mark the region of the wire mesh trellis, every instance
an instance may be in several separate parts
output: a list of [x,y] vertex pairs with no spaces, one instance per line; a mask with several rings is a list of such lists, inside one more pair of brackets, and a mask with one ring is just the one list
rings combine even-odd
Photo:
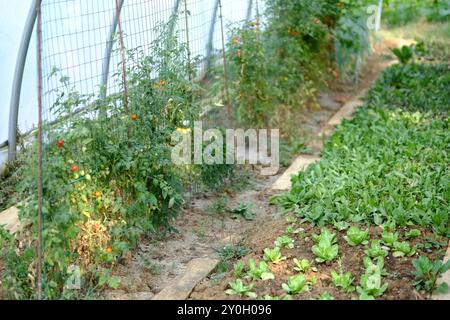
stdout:
[[[58,79],[49,77],[55,67],[59,68],[70,80],[75,90],[81,93],[95,93],[100,91],[102,86],[106,86],[109,92],[118,92],[118,83],[111,83],[111,79],[115,72],[120,61],[117,52],[117,42],[112,40],[117,30],[117,18],[115,0],[88,1],[84,0],[76,1],[49,0],[42,2],[43,32],[43,43],[44,105],[48,105],[55,98],[54,91],[62,86]],[[120,17],[124,26],[124,40],[126,49],[140,47],[148,54],[149,43],[155,38],[154,27],[162,21],[167,21],[173,13],[181,11],[184,0],[119,0]],[[212,66],[211,62],[216,60],[207,58],[215,55],[217,49],[221,49],[221,43],[218,20],[218,0],[188,0],[186,4],[189,11],[190,46],[194,57],[199,55],[203,57],[202,63],[197,66],[202,72]],[[22,79],[29,42],[36,20],[36,0],[31,2],[30,11],[22,37],[14,78],[14,83],[11,97],[8,140],[0,145],[8,147],[8,160],[14,160],[16,153],[16,139]],[[225,27],[230,23],[254,17],[259,0],[247,0],[243,1],[231,0],[223,5]],[[184,25],[178,24],[173,26],[181,32]],[[28,128],[26,136],[34,129]],[[49,113],[45,119],[53,117]],[[37,118],[34,112],[31,118]]]
[[[219,0],[117,0],[120,9],[116,11],[116,0],[101,0],[93,2],[86,0],[75,1],[49,0],[42,2],[43,39],[44,117],[46,121],[55,120],[55,115],[51,113],[50,108],[56,98],[55,93],[63,85],[58,77],[51,76],[57,67],[60,74],[68,78],[74,90],[81,94],[98,94],[104,84],[109,93],[117,93],[120,89],[120,83],[111,79],[119,70],[121,62],[120,49],[120,42],[114,40],[114,36],[117,32],[117,11],[120,11],[120,20],[122,27],[125,50],[140,48],[147,56],[152,54],[149,50],[150,44],[157,36],[154,31],[156,26],[169,20],[172,14],[178,13],[179,17],[174,26],[174,31],[179,33],[181,41],[187,43],[192,57],[201,57],[201,63],[195,66],[202,75],[206,69],[208,59],[222,49],[220,16],[218,10]],[[253,18],[252,1],[231,0],[222,3],[223,23],[225,27],[231,23]],[[187,10],[187,25],[184,16],[185,6]]]

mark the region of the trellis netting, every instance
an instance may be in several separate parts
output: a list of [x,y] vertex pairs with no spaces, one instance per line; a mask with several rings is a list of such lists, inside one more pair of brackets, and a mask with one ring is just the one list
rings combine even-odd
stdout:
[[[181,42],[186,42],[189,36],[189,48],[192,58],[199,56],[203,58],[196,68],[204,69],[207,56],[217,55],[217,51],[222,49],[221,25],[227,26],[232,23],[254,18],[258,4],[262,9],[263,3],[259,0],[239,0],[221,1],[221,9],[217,0],[118,0],[102,0],[96,1],[82,0],[76,1],[54,0],[43,0],[42,5],[42,50],[44,119],[50,121],[55,119],[49,108],[54,103],[55,93],[63,85],[58,77],[49,76],[57,71],[69,80],[73,90],[82,95],[90,94],[97,95],[104,85],[107,93],[118,92],[118,82],[110,80],[119,71],[120,57],[119,43],[117,36],[118,16],[122,25],[125,50],[139,49],[146,55],[152,54],[149,50],[151,43],[157,36],[154,28],[162,23],[167,23],[173,14],[178,14],[178,19],[174,25],[173,32],[179,34]],[[18,3],[0,0],[2,12],[13,11],[18,15],[5,16],[2,20],[1,37],[3,41],[2,61],[10,61],[4,66],[5,76],[0,87],[3,92],[1,102],[5,110],[0,125],[0,142],[3,147],[0,156],[0,164],[5,162],[7,157],[5,146],[13,136],[11,127],[18,123],[19,132],[23,134],[35,129],[37,124],[36,53],[35,27],[28,32],[25,27],[35,25],[36,16],[35,11],[36,1],[29,0]],[[20,107],[18,111],[18,120],[8,117],[7,106],[11,103],[10,112],[14,109],[14,101],[10,100],[11,85],[14,81],[12,91],[16,93]],[[24,71],[20,59],[21,54],[26,56],[26,63]],[[17,34],[10,34],[8,30],[14,30]],[[22,47],[18,46],[22,36]],[[19,60],[16,55],[11,52],[18,52]],[[188,25],[184,20],[187,15]],[[23,81],[21,77],[23,71]]]

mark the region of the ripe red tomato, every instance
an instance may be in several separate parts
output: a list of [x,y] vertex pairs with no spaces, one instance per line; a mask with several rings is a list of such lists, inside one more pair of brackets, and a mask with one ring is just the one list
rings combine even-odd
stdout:
[[57,143],[58,147],[59,149],[60,147],[60,149],[64,147],[64,141],[60,138],[59,138]]
[[136,121],[138,118],[136,114],[132,114],[131,119],[134,121]]
[[97,191],[96,190],[93,194],[93,195],[95,198],[99,198],[101,195],[101,193]]
[[242,55],[241,50],[238,50],[237,53],[237,57],[240,59]]
[[74,172],[78,170],[78,166],[76,165],[72,165],[71,167],[71,171]]

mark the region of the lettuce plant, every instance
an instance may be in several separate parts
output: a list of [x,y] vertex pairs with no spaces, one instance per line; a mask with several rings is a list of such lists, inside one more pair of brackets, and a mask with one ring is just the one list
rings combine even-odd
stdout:
[[394,243],[398,241],[398,233],[394,232],[387,231],[383,231],[382,236],[382,242],[387,246],[391,247],[395,244]]
[[243,276],[244,272],[244,265],[242,261],[240,261],[235,264],[234,265],[234,276],[237,278],[241,278]]
[[283,236],[278,237],[275,242],[275,246],[281,248],[290,248],[290,249],[294,248],[294,240],[288,236],[287,235],[283,235]]
[[369,239],[369,234],[368,230],[364,231],[358,228],[358,227],[353,226],[348,229],[347,234],[344,238],[351,246],[356,246],[362,244],[367,244]]
[[316,241],[316,245],[312,246],[311,250],[316,255],[316,261],[321,263],[324,262],[328,262],[332,261],[338,257],[338,246],[336,243],[336,234],[332,233],[327,229],[323,229],[320,235],[313,235],[314,240]]
[[269,261],[275,264],[277,264],[286,259],[286,257],[282,256],[281,252],[279,247],[276,247],[272,249],[268,248],[264,249],[264,255],[263,257],[265,261]]
[[374,240],[371,242],[371,246],[366,248],[365,253],[368,256],[372,258],[385,257],[389,254],[388,253],[385,249],[382,248],[381,244],[381,240]]
[[[364,263],[366,267],[365,273],[361,276],[360,281],[360,286],[357,287],[357,290],[360,295],[360,300],[366,300],[373,299],[382,295],[387,290],[388,284],[386,283],[382,284],[382,279],[384,263],[383,259],[378,259],[378,263],[374,265],[370,259],[364,259]],[[380,262],[383,262],[382,266]]]
[[252,280],[268,280],[273,279],[275,278],[273,273],[271,273],[265,261],[260,261],[259,266],[257,266],[254,260],[250,259],[248,262],[249,269],[248,274],[248,276],[252,278]]
[[299,234],[303,232],[305,230],[302,228],[297,228],[296,229],[295,224],[291,224],[293,225],[289,225],[286,229],[286,233],[291,234]]
[[333,223],[333,227],[339,231],[343,231],[348,229],[349,227],[349,223],[345,221],[336,221],[334,222]]
[[282,284],[282,288],[289,294],[295,294],[303,292],[310,290],[309,289],[307,285],[307,281],[306,276],[302,274],[297,274],[299,275],[289,276],[287,284],[285,283]]
[[382,276],[386,276],[388,274],[386,268],[385,270],[384,262],[384,258],[382,257],[378,257],[374,259],[370,259],[372,258],[366,256],[366,257],[363,258],[363,263],[366,270],[367,271],[372,272],[372,270],[379,272]]
[[[300,272],[305,273],[309,271],[311,267],[311,262],[307,259],[303,259],[299,261],[299,260],[295,258],[293,259],[294,265],[294,270]],[[313,267],[312,269],[313,271],[317,271],[317,268]]]
[[340,272],[339,274],[334,270],[331,271],[331,272],[333,284],[338,288],[342,288],[344,292],[349,293],[355,291],[355,286],[353,286],[353,284],[354,278],[353,278],[351,273],[349,272],[345,272],[347,273]]
[[409,231],[405,233],[405,237],[408,239],[416,238],[420,236],[421,235],[421,231],[417,229],[413,229],[409,230]]
[[393,247],[393,255],[394,257],[398,257],[411,256],[415,254],[416,250],[416,248],[415,247],[411,247],[407,241],[400,242],[396,241],[398,242],[394,242]]
[[245,285],[241,279],[237,279],[236,281],[228,283],[230,288],[224,292],[229,295],[233,295],[244,296],[251,298],[255,298],[257,297],[256,293],[255,293],[251,291],[253,288],[253,284]]

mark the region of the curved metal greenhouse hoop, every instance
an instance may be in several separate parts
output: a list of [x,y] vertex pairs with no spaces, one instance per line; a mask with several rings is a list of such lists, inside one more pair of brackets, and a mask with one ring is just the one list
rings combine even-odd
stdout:
[[17,137],[18,115],[21,90],[23,77],[27,54],[37,15],[36,6],[36,0],[33,0],[28,14],[23,34],[21,40],[14,74],[13,81],[10,105],[8,141],[8,161],[15,160],[17,143],[16,139]]
[[[109,35],[109,39],[106,46],[105,56],[104,56],[102,68],[102,78],[101,85],[103,90],[103,95],[106,95],[109,74],[111,55],[114,42],[114,35],[116,31],[117,26],[119,17],[118,17],[117,13],[114,13],[114,16]],[[119,10],[118,8],[119,14],[120,14],[122,10],[124,2],[124,0],[120,0],[119,5]]]

